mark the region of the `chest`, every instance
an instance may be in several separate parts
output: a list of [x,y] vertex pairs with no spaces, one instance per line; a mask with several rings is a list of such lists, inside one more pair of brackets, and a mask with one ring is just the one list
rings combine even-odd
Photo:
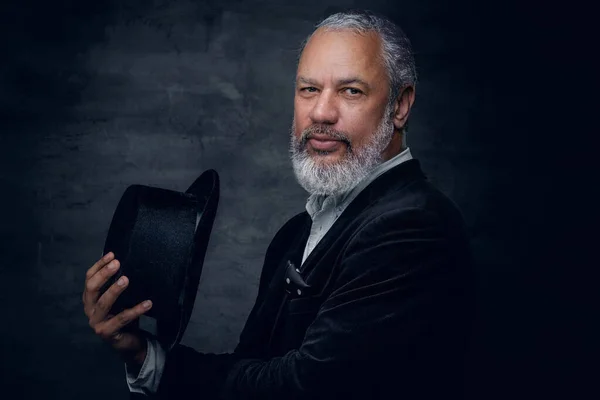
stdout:
[[265,328],[266,350],[269,356],[283,355],[290,350],[299,348],[307,330],[313,321],[317,318],[319,311],[333,289],[333,284],[339,265],[340,244],[333,241],[326,250],[320,249],[318,253],[312,254],[304,264],[302,262],[307,243],[308,235],[305,235],[299,243],[276,260],[277,265],[269,282],[267,294],[260,308],[263,328]]
[[312,248],[308,256],[304,257],[309,240],[314,234],[310,221],[305,220],[290,226],[283,235],[276,237],[269,248],[265,260],[259,295],[246,327],[250,333],[245,336],[251,339],[244,343],[244,348],[252,348],[253,354],[268,357],[282,355],[290,350],[299,348],[309,327],[318,316],[320,311],[334,289],[338,277],[343,267],[344,254],[351,238],[361,228],[362,220],[346,210]]

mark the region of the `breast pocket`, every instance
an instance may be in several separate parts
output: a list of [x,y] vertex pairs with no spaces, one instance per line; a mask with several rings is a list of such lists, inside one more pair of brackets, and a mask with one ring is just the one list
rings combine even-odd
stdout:
[[292,315],[301,314],[312,313],[316,314],[321,306],[323,302],[323,296],[308,296],[306,297],[299,297],[290,299],[287,306],[287,310],[288,314]]
[[314,297],[294,298],[288,300],[285,310],[283,332],[284,336],[283,341],[286,345],[286,350],[298,349],[301,345],[307,330],[314,321],[324,300],[322,296],[312,296]]

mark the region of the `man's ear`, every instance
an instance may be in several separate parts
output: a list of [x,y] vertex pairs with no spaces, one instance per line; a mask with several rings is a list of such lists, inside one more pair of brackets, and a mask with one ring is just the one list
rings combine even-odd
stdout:
[[405,125],[409,115],[410,111],[415,100],[415,91],[413,86],[407,86],[402,89],[395,102],[394,109],[393,119],[394,125],[397,130],[401,130]]

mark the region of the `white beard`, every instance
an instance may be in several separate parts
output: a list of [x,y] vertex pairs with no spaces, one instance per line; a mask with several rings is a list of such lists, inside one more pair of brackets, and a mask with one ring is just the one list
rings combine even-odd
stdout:
[[324,127],[314,127],[304,130],[300,139],[296,138],[294,121],[290,133],[290,154],[295,175],[298,182],[309,194],[330,195],[338,195],[350,190],[369,174],[372,169],[383,162],[382,153],[391,142],[394,132],[394,126],[387,109],[375,132],[370,138],[366,144],[359,148],[350,145],[342,159],[333,163],[324,163],[319,160],[320,154],[312,156],[308,153],[306,143],[306,136],[310,133],[315,131],[323,134],[327,134],[351,144],[347,135]]

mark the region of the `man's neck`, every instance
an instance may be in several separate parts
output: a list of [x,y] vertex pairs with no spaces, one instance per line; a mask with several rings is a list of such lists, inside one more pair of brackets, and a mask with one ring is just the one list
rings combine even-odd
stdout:
[[395,130],[392,139],[386,148],[382,153],[383,159],[384,162],[389,160],[400,153],[406,149],[403,142],[403,136],[402,132]]

